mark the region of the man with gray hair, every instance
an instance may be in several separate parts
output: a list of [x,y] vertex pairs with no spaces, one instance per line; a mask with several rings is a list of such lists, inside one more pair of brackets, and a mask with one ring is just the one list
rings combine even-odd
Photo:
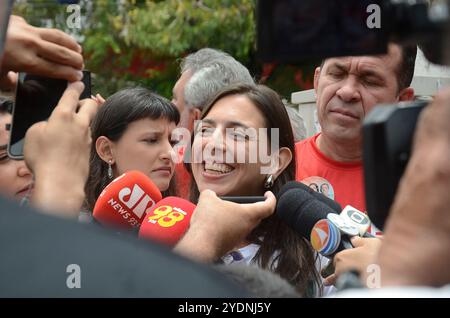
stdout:
[[227,53],[215,49],[207,48],[203,48],[196,52],[189,55],[182,60],[181,65],[181,75],[173,89],[173,97],[172,101],[179,110],[181,117],[179,126],[186,128],[192,132],[194,127],[194,121],[199,119],[203,108],[214,95],[219,91],[230,84],[239,83],[255,85],[254,81],[247,68]]
[[[178,109],[180,113],[180,122],[178,126],[186,129],[192,134],[195,121],[200,119],[203,108],[218,92],[229,85],[238,83],[254,85],[255,83],[247,68],[228,54],[219,50],[208,48],[203,48],[196,52],[189,55],[182,60],[181,65],[181,75],[173,89],[173,95],[172,102]],[[191,177],[186,170],[183,163],[176,165],[176,175],[175,175],[177,191],[179,196],[185,198],[189,198],[189,190]],[[178,147],[178,152],[181,157],[184,157],[185,146],[183,147]]]

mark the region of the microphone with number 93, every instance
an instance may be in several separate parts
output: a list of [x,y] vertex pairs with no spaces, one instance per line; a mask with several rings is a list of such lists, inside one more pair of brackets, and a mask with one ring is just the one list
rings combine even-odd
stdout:
[[171,247],[175,245],[181,238],[187,230],[189,226],[191,217],[196,207],[196,205],[186,200],[176,197],[166,197],[157,203],[149,212],[142,223],[139,232],[139,237],[156,241]]
[[96,202],[93,213],[93,217],[102,224],[120,228],[131,229],[138,227],[142,222],[145,216],[162,197],[161,193],[155,184],[144,174],[138,171],[128,171],[115,179],[103,190]]

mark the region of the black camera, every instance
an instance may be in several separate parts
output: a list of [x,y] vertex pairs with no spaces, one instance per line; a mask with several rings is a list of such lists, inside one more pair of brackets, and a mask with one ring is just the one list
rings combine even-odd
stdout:
[[[402,44],[418,44],[429,61],[436,64],[450,65],[450,24],[449,20],[450,0],[427,1],[423,0],[368,0],[300,0],[259,0],[257,8],[257,34],[258,56],[264,62],[274,62],[289,63],[305,61],[307,59],[340,56],[385,54],[390,41]],[[363,126],[363,154],[367,211],[373,223],[382,230],[399,183],[408,162],[411,150],[411,144],[417,119],[427,102],[416,101],[408,104],[376,106],[365,119]]]

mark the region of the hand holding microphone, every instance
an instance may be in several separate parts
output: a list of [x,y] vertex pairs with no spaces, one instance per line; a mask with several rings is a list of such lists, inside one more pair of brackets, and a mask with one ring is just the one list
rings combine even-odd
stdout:
[[272,192],[269,191],[265,193],[265,201],[253,203],[240,204],[223,200],[210,190],[206,190],[201,192],[197,206],[192,217],[190,227],[186,234],[176,246],[174,251],[194,260],[202,262],[212,262],[221,257],[234,248],[240,243],[245,240],[246,236],[258,225],[261,220],[271,215],[274,211],[276,203],[276,199]]
[[334,273],[331,273],[329,276],[325,277],[324,286],[335,285],[337,279],[344,273],[350,271],[355,270],[360,274],[360,278],[363,282],[370,264],[375,264],[377,256],[383,241],[379,238],[364,238],[357,236],[355,236],[350,239],[353,248],[343,250],[335,255],[332,261],[334,269]]
[[321,274],[325,278],[324,285],[334,285],[338,277],[345,272],[355,270],[363,276],[367,271],[367,266],[373,263],[380,246],[381,246],[381,240],[366,232],[370,226],[370,221],[367,216],[363,213],[350,206],[346,206],[340,215],[328,215],[326,220],[322,220],[315,224],[311,233],[311,241],[313,248],[321,254],[333,260],[323,269]]
[[[330,207],[330,202],[321,198],[324,196],[319,194],[314,196],[310,191],[297,184],[287,184],[287,190],[283,187],[280,193],[277,206],[277,215],[289,225],[300,235],[306,239],[311,240],[312,246],[320,253],[324,256],[331,258],[339,255],[345,251],[344,256],[350,255],[356,255],[347,260],[350,262],[359,261],[358,265],[362,267],[366,266],[368,258],[363,256],[378,251],[373,245],[381,242],[377,239],[370,240],[378,240],[373,244],[364,244],[364,247],[353,249],[353,240],[350,238],[361,234],[365,234],[370,225],[370,221],[365,214],[349,206],[344,209],[340,216],[334,209]],[[337,274],[341,273],[342,258],[338,256],[337,261],[330,263],[331,267],[326,267],[323,274],[327,277],[334,272],[333,264],[337,266],[338,270]],[[352,267],[346,265],[345,268]]]

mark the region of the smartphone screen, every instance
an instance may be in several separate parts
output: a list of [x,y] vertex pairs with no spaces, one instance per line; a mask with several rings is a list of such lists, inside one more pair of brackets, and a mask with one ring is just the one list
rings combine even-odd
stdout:
[[[23,148],[25,135],[28,129],[34,124],[41,121],[46,121],[50,116],[53,110],[57,105],[68,84],[66,80],[50,78],[23,73],[19,73],[18,83],[17,83],[15,100],[13,108],[13,114],[10,136],[10,140],[8,146],[8,156],[14,159],[23,159]],[[79,99],[90,98],[91,94],[91,83],[89,71],[83,71],[83,81],[85,88]]]

